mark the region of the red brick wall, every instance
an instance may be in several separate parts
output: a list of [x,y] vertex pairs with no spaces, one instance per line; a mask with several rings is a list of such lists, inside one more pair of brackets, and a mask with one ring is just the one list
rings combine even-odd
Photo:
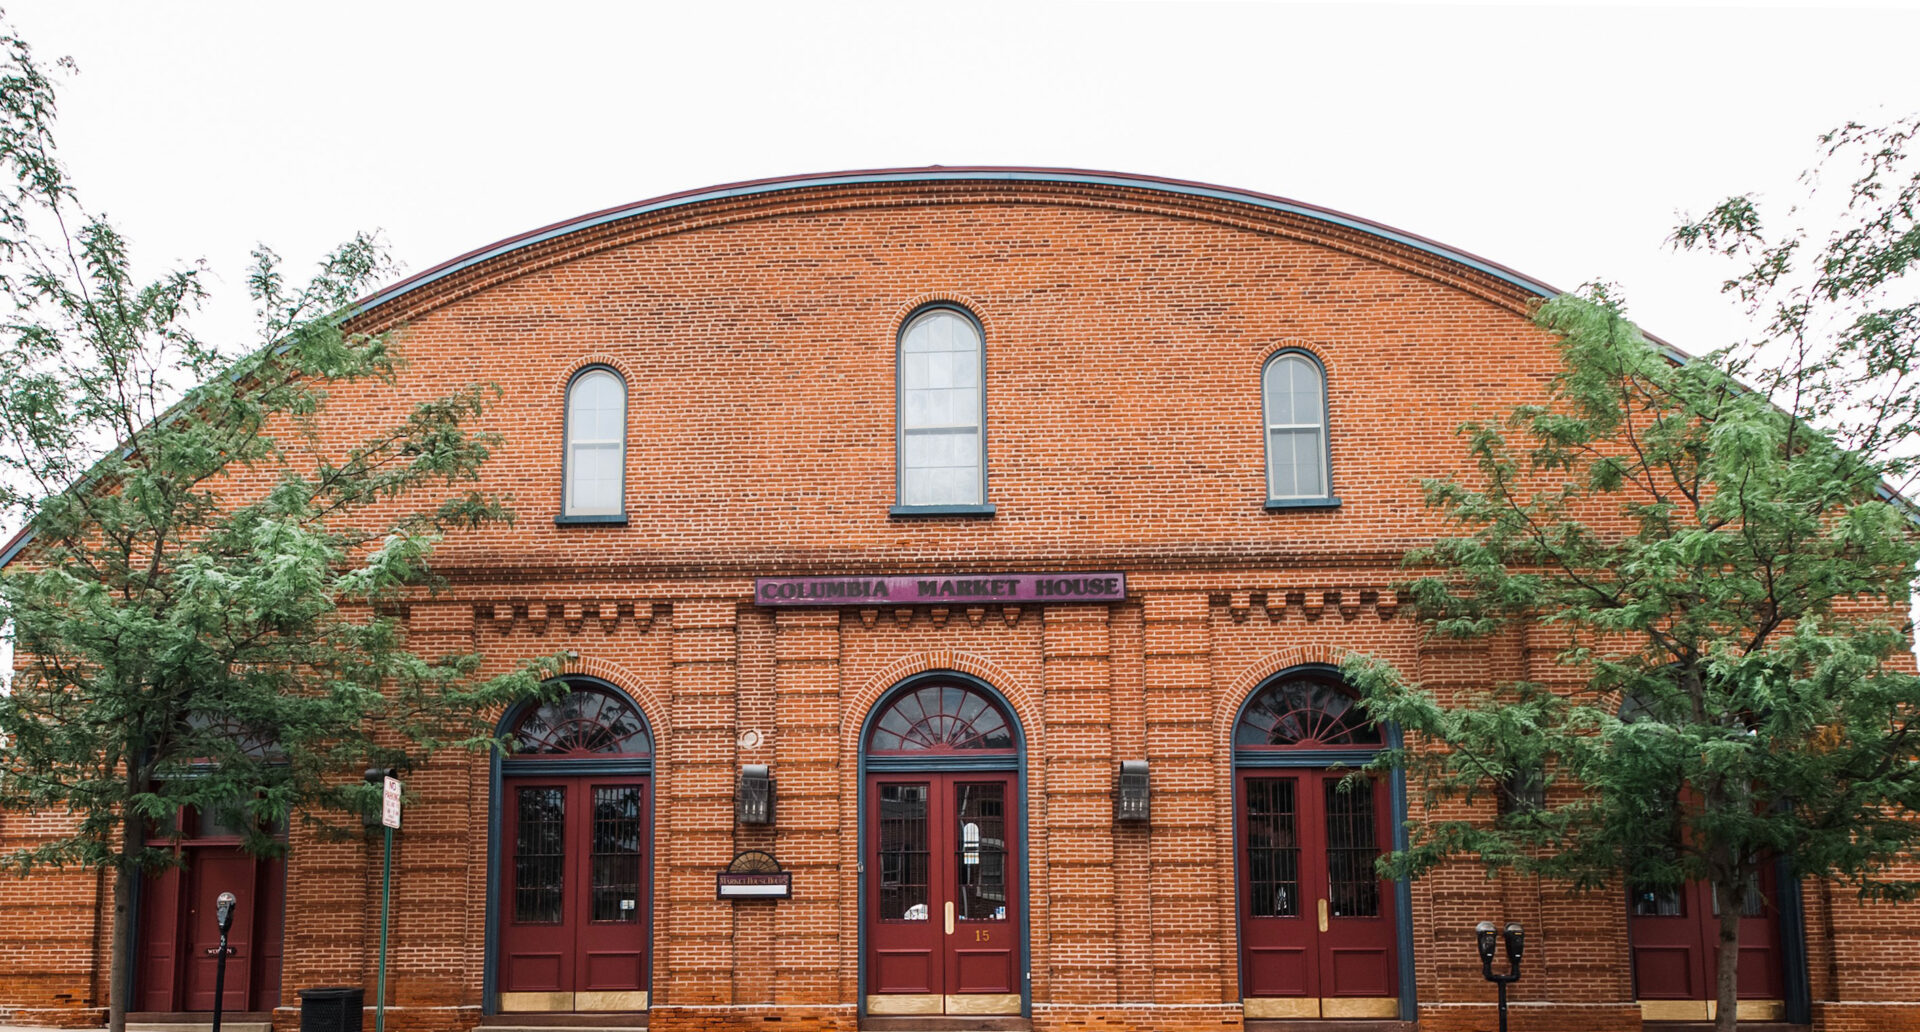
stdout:
[[[659,1028],[854,1028],[858,987],[857,735],[879,695],[919,670],[960,669],[992,682],[1015,708],[1026,734],[1032,1023],[1051,1030],[1240,1028],[1229,737],[1237,707],[1263,679],[1290,666],[1372,651],[1442,688],[1469,689],[1541,664],[1523,640],[1427,649],[1388,591],[1403,550],[1435,533],[1416,481],[1465,467],[1453,427],[1536,395],[1554,360],[1514,287],[1380,238],[1272,211],[1139,189],[1025,182],[826,187],[694,205],[576,232],[413,291],[369,318],[406,321],[409,369],[397,388],[335,393],[327,424],[337,446],[388,422],[412,402],[476,381],[504,390],[487,423],[506,436],[486,483],[515,497],[519,523],[450,540],[441,553],[452,590],[410,608],[409,634],[424,649],[477,648],[493,669],[554,652],[631,693],[655,729],[652,1024]],[[1523,921],[1531,933],[1516,1028],[1635,1028],[1622,893],[1583,896],[1458,864],[1414,886],[1411,923],[1422,1028],[1490,1028],[1492,994],[1473,960],[1469,929],[1481,918]],[[480,1017],[490,781],[485,761],[451,754],[416,772],[399,854],[389,1018],[397,1029],[462,1028]],[[932,298],[964,303],[985,327],[991,518],[888,518],[894,490],[894,342],[906,314]],[[0,1020],[92,1015],[105,1003],[96,878],[48,874],[0,881]],[[1809,885],[1806,908],[1817,1024],[1830,1029],[1920,1028],[1919,907],[1861,906],[1841,891]],[[1124,570],[1124,604],[769,611],[752,605],[753,575],[934,570]],[[289,863],[284,1028],[299,987],[373,983],[380,883],[377,850],[295,834]],[[1265,511],[1259,370],[1281,347],[1310,348],[1328,368],[1336,511]],[[557,526],[562,391],[570,373],[589,362],[613,364],[629,382],[627,526]],[[712,872],[742,848],[770,849],[794,872],[794,899],[778,903],[715,902]],[[780,790],[776,827],[740,827],[732,821],[732,774],[742,762],[771,762]],[[1109,796],[1119,760],[1149,759],[1155,790],[1150,828],[1115,826]],[[46,817],[0,814],[0,846],[30,838]]]

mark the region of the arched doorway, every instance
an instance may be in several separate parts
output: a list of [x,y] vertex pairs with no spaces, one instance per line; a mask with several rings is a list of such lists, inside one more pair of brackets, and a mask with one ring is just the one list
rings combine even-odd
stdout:
[[1397,885],[1376,876],[1374,862],[1393,846],[1399,788],[1390,798],[1388,779],[1374,778],[1350,786],[1345,779],[1386,745],[1381,728],[1368,720],[1334,669],[1316,666],[1291,669],[1265,682],[1246,702],[1234,725],[1235,841],[1243,1000],[1247,1018],[1392,1018],[1402,1016],[1403,949],[1400,919],[1406,907]]
[[644,717],[623,692],[594,678],[570,677],[565,695],[512,710],[501,725],[514,750],[497,763],[493,815],[491,995],[498,1011],[638,1011],[647,1009],[651,928],[651,784],[653,740]]
[[865,1013],[876,1015],[926,1014],[1017,1015],[1025,1010],[1027,932],[1023,752],[1019,725],[1002,699],[985,682],[951,672],[917,676],[891,690],[870,713],[862,738],[862,981]]

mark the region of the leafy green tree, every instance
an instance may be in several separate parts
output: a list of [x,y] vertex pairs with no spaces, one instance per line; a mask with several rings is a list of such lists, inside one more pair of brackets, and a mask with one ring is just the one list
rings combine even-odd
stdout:
[[0,702],[0,806],[73,813],[72,831],[4,855],[12,868],[75,867],[115,871],[111,1027],[124,1028],[132,891],[139,878],[174,861],[148,837],[185,807],[247,830],[245,849],[272,855],[289,820],[355,830],[371,799],[357,772],[368,766],[410,767],[445,745],[489,746],[488,711],[540,689],[536,667],[482,680],[476,656],[422,657],[411,653],[392,609],[433,582],[428,560],[441,533],[510,518],[502,503],[473,486],[495,438],[472,427],[491,391],[478,386],[416,405],[393,425],[352,446],[331,444],[322,432],[329,389],[380,390],[400,369],[392,336],[343,330],[349,302],[391,271],[374,240],[360,236],[329,255],[308,284],[289,286],[272,251],[258,250],[250,283],[264,331],[258,349],[242,357],[196,338],[187,322],[205,295],[203,270],[188,267],[147,283],[136,279],[124,238],[81,206],[53,147],[54,81],[23,40],[0,35],[0,264],[8,348],[0,357],[0,509],[31,536],[0,578],[0,612],[16,649],[17,669]]
[[[1709,884],[1718,909],[1717,1029],[1736,1027],[1736,957],[1742,901],[1777,857],[1797,876],[1839,879],[1870,897],[1904,900],[1920,895],[1910,864],[1920,858],[1920,680],[1914,676],[1907,608],[1920,542],[1913,509],[1883,486],[1905,484],[1915,474],[1919,305],[1910,272],[1920,251],[1920,172],[1906,154],[1920,121],[1879,129],[1851,125],[1828,136],[1825,170],[1853,170],[1834,232],[1814,244],[1804,232],[1769,233],[1752,197],[1734,198],[1677,230],[1676,243],[1733,257],[1743,268],[1725,287],[1749,307],[1760,333],[1734,349],[1685,361],[1646,339],[1604,288],[1547,301],[1535,321],[1554,336],[1564,365],[1541,403],[1520,406],[1501,424],[1463,427],[1475,474],[1425,483],[1426,496],[1455,532],[1408,556],[1420,575],[1406,587],[1430,634],[1454,639],[1496,638],[1525,625],[1559,642],[1557,683],[1501,682],[1463,698],[1424,690],[1382,661],[1360,657],[1347,666],[1373,714],[1409,731],[1410,746],[1382,762],[1403,764],[1431,807],[1392,866],[1415,875],[1457,856],[1585,887]],[[1481,801],[1477,816],[1432,804]]]

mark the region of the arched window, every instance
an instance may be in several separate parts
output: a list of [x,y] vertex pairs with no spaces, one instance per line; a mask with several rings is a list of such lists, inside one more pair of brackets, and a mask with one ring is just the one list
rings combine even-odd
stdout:
[[903,753],[924,754],[959,752],[1013,752],[1016,746],[1011,722],[990,695],[962,682],[927,683],[894,695],[874,721],[868,748],[870,753]]
[[624,442],[626,419],[626,386],[620,375],[605,367],[591,367],[578,373],[568,385],[565,417],[564,492],[562,520],[582,519],[597,522],[624,520]]
[[577,757],[644,756],[652,754],[651,738],[641,714],[629,701],[599,687],[577,685],[566,694],[529,710],[514,726],[509,734],[515,757]]
[[950,306],[934,306],[912,317],[902,329],[898,346],[898,498],[897,513],[964,507],[977,511],[991,511],[986,504],[984,437],[983,339],[978,324],[968,315]]
[[1326,747],[1339,746],[1379,746],[1382,740],[1378,726],[1370,720],[1335,675],[1306,672],[1275,679],[1259,690],[1246,704],[1234,733],[1234,746]]
[[1324,371],[1318,362],[1303,351],[1281,351],[1268,360],[1263,371],[1263,403],[1266,438],[1268,496],[1270,501],[1318,500],[1331,498]]

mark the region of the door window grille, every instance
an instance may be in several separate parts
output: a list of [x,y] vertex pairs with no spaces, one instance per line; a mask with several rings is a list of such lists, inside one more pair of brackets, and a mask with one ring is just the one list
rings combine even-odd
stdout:
[[518,806],[515,840],[514,869],[514,920],[526,924],[558,924],[563,920],[565,789],[557,787],[521,787],[516,790]]
[[1295,917],[1299,915],[1299,848],[1296,819],[1296,782],[1291,779],[1250,779],[1247,783],[1246,833],[1248,878],[1251,895],[1251,915],[1257,917]]

